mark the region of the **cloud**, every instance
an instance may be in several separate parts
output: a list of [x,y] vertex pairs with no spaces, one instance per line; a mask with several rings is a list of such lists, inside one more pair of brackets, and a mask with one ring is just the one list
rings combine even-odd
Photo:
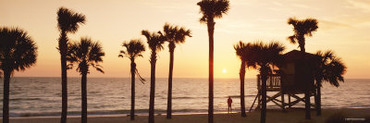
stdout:
[[319,28],[325,30],[329,30],[341,28],[349,28],[352,26],[350,25],[338,22],[326,20],[318,20],[319,22]]
[[347,1],[352,7],[361,9],[365,11],[366,12],[370,12],[370,0],[347,0]]

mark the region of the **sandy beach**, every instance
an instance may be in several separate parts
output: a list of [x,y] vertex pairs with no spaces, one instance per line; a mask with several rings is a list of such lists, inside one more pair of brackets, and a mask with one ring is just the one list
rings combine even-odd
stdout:
[[[311,120],[305,120],[304,113],[304,109],[291,109],[286,112],[279,110],[267,110],[267,122],[282,123],[324,123],[330,118],[336,115],[342,115],[349,120],[354,120],[361,121],[366,119],[368,123],[370,119],[370,109],[324,109],[321,116],[316,116],[316,112],[312,111]],[[247,117],[241,117],[239,113],[235,113],[229,114],[223,113],[215,114],[214,119],[216,123],[240,123],[251,122],[249,123],[259,122],[261,112],[257,111],[247,113]],[[130,121],[129,117],[124,115],[106,115],[102,116],[88,116],[88,123],[119,123],[117,122],[126,123],[146,123],[148,119],[147,120],[147,116],[137,116],[134,121]],[[190,114],[188,115],[174,115],[172,119],[168,120],[165,115],[157,115],[154,120],[159,123],[207,123],[207,114]],[[11,123],[55,123],[59,122],[59,117],[11,117],[10,120]],[[80,117],[74,116],[72,117],[68,117],[68,123],[80,123]]]

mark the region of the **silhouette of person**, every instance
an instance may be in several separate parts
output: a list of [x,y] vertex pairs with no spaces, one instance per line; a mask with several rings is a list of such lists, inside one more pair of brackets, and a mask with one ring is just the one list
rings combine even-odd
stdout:
[[229,96],[227,100],[228,106],[228,113],[232,113],[232,106],[231,108],[232,104],[232,100],[230,96]]

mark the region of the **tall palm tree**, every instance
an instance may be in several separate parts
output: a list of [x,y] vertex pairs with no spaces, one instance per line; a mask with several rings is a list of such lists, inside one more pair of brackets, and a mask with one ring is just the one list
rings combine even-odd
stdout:
[[164,32],[164,35],[166,39],[169,43],[168,48],[169,46],[170,58],[169,70],[168,85],[168,92],[167,111],[167,119],[171,119],[172,113],[172,81],[174,58],[174,51],[176,47],[176,44],[184,43],[186,38],[186,36],[191,37],[191,31],[188,29],[183,28],[185,27],[181,27],[170,25],[166,23],[163,28]]
[[300,48],[302,52],[305,52],[305,37],[303,36],[312,36],[312,32],[316,31],[318,28],[318,23],[316,19],[309,18],[307,19],[302,20],[298,20],[295,18],[289,18],[287,23],[293,25],[294,29],[294,33],[293,35],[288,37],[289,41],[294,44],[298,42]]
[[3,71],[4,75],[3,109],[3,123],[9,123],[9,92],[10,78],[14,71],[24,71],[25,69],[30,67],[36,63],[37,51],[37,47],[35,43],[28,34],[24,30],[17,28],[8,28],[4,27],[6,28],[0,28],[0,69]]
[[320,116],[321,114],[321,93],[322,81],[326,81],[330,83],[332,85],[336,87],[340,86],[339,85],[339,81],[345,82],[344,81],[343,75],[346,71],[346,67],[344,63],[342,62],[340,58],[336,57],[333,51],[327,51],[325,52],[319,51],[315,54],[321,57],[321,60],[317,69],[314,77],[316,81],[316,90],[317,95],[315,99],[315,104],[317,111],[317,115]]
[[269,74],[272,74],[272,66],[281,64],[282,54],[281,55],[282,51],[286,48],[284,46],[276,42],[272,42],[268,44],[265,44],[261,42],[258,43],[252,44],[251,52],[253,52],[254,56],[253,58],[252,56],[252,61],[254,61],[254,63],[259,69],[261,77],[262,83],[261,91],[262,97],[262,102],[261,119],[261,123],[265,123],[266,121],[266,83]]
[[58,21],[58,28],[60,32],[60,37],[58,41],[58,48],[61,55],[61,63],[62,83],[61,81],[62,87],[62,108],[61,119],[61,123],[66,123],[67,117],[68,98],[67,97],[67,65],[66,58],[68,47],[67,42],[68,44],[68,40],[67,33],[76,33],[80,25],[85,23],[85,16],[81,14],[73,12],[73,11],[63,7],[60,7],[57,13],[58,17],[57,19]]
[[209,40],[209,100],[208,117],[208,121],[209,123],[213,123],[213,83],[214,79],[213,72],[213,63],[214,57],[213,59],[214,53],[214,27],[215,25],[214,18],[221,18],[223,14],[226,14],[229,9],[229,1],[227,0],[203,0],[201,1],[196,4],[200,6],[200,11],[203,15],[200,20],[201,23],[207,23],[208,32]]
[[89,67],[91,66],[97,70],[98,71],[104,73],[101,65],[99,65],[100,62],[104,62],[102,58],[105,54],[100,43],[96,42],[94,42],[89,38],[81,38],[81,41],[76,43],[71,44],[67,57],[67,61],[70,62],[71,65],[76,64],[78,65],[76,69],[82,75],[81,80],[81,96],[82,102],[81,123],[87,123],[87,75],[89,72]]
[[157,52],[158,52],[163,49],[163,44],[165,40],[165,39],[161,32],[157,32],[150,33],[150,32],[146,30],[142,30],[142,36],[143,34],[146,38],[149,45],[149,47],[151,51],[151,56],[150,60],[151,68],[151,78],[150,89],[150,93],[149,112],[149,123],[154,123],[154,106],[155,88],[155,72],[157,57]]
[[240,82],[240,89],[241,111],[241,115],[242,117],[246,117],[245,106],[245,100],[244,87],[245,79],[246,67],[251,67],[256,68],[256,67],[253,61],[252,62],[253,58],[252,58],[254,54],[251,53],[253,53],[251,47],[252,49],[252,44],[250,43],[246,43],[248,44],[241,42],[243,41],[239,41],[235,46],[234,44],[234,48],[236,51],[236,55],[240,58],[241,62],[240,73],[239,72]]
[[145,51],[145,47],[141,40],[137,39],[136,40],[134,39],[135,40],[130,40],[130,42],[125,42],[121,45],[126,48],[124,49],[126,50],[121,50],[119,56],[119,57],[123,57],[125,56],[129,58],[131,62],[131,106],[130,119],[133,120],[134,120],[134,115],[135,115],[134,111],[135,107],[135,72],[137,72],[135,60],[136,57],[143,57],[141,53]]

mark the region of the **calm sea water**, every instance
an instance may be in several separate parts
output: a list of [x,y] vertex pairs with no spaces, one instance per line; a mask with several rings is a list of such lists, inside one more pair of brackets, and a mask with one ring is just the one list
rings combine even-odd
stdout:
[[[10,116],[55,116],[60,115],[61,107],[61,89],[60,78],[54,78],[16,77],[11,79],[10,88]],[[130,80],[127,78],[88,78],[87,88],[88,90],[88,111],[89,115],[129,114],[130,106]],[[370,108],[370,80],[366,79],[348,79],[337,88],[326,83],[322,86],[322,104],[323,108]],[[173,113],[206,113],[208,108],[208,79],[174,78],[173,83]],[[234,110],[240,110],[239,85],[239,79],[215,79],[214,88],[214,106],[215,112],[223,112],[227,111],[227,106],[226,101],[228,96],[232,97]],[[69,115],[79,115],[81,104],[80,78],[68,78],[68,109]],[[136,89],[136,113],[143,115],[147,115],[149,104],[149,81],[144,84],[137,80]],[[167,99],[167,79],[157,79],[156,84],[155,105],[156,113],[161,113],[165,115]],[[247,79],[245,84],[246,104],[247,111],[249,109],[257,93],[256,84],[256,79]],[[0,94],[1,103],[3,98],[3,80],[1,79]],[[273,103],[269,103],[267,108],[277,108]],[[304,107],[303,102],[298,107]],[[0,105],[2,109],[2,102]]]

